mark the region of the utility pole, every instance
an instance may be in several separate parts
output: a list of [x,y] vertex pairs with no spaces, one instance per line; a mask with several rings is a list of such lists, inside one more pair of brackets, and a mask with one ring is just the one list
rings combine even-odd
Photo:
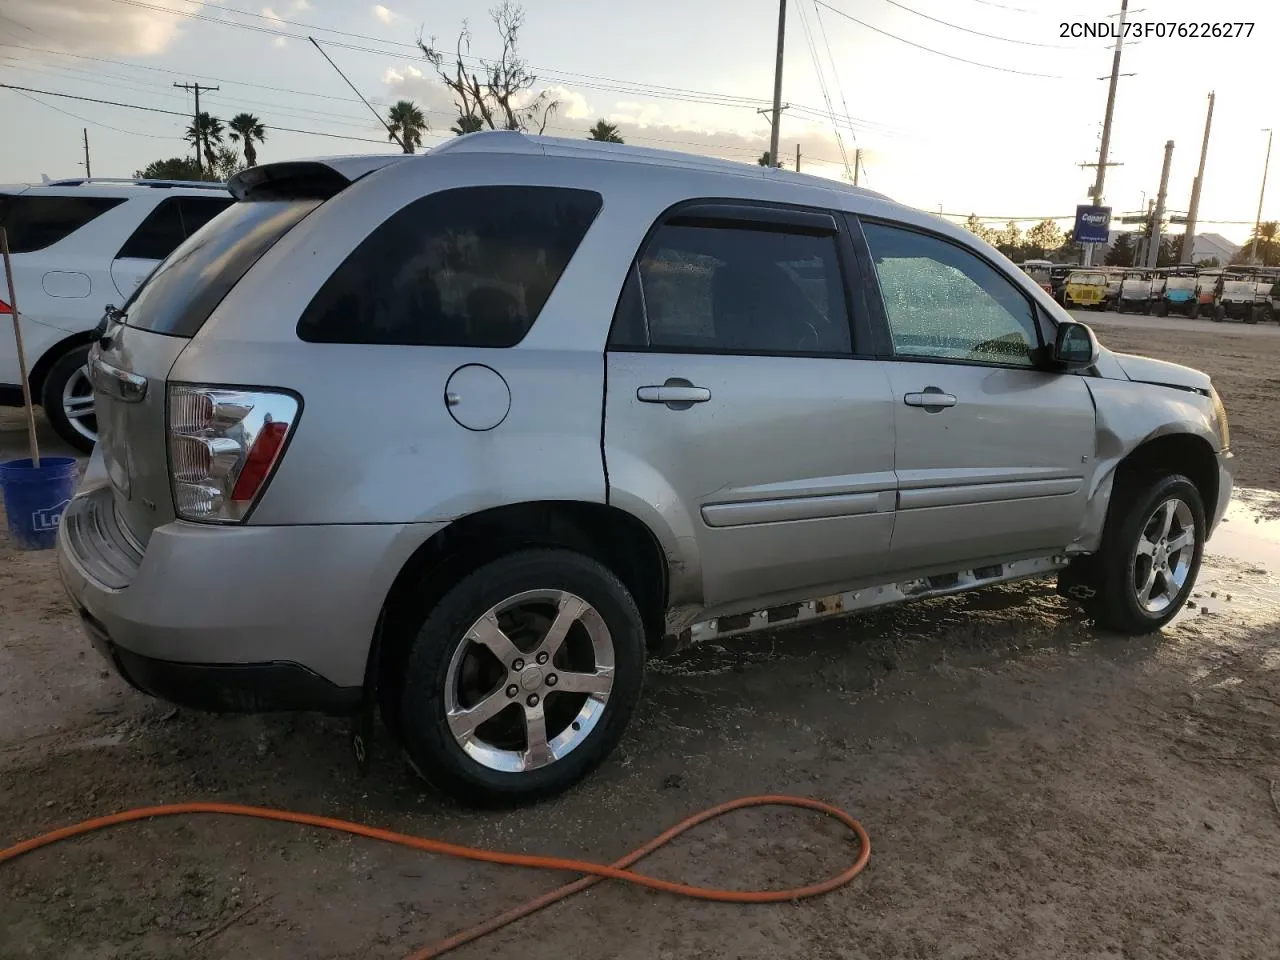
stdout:
[[[200,131],[199,119],[200,115],[200,98],[201,86],[198,82],[193,84],[179,83],[174,82],[173,87],[189,91],[194,91],[194,107],[193,130],[196,134],[195,154],[198,172],[203,173],[203,163],[201,154]],[[215,86],[211,87],[207,86],[203,88],[206,92],[218,91],[221,87]]]
[[1170,140],[1165,143],[1165,152],[1159,190],[1157,196],[1152,220],[1151,235],[1151,241],[1147,250],[1147,268],[1153,268],[1157,267],[1161,241],[1161,233],[1166,203],[1167,191],[1174,141]]
[[772,166],[779,166],[779,136],[782,105],[782,83],[786,13],[786,0],[779,0],[779,12],[772,113],[770,151],[769,157]]
[[1208,96],[1208,108],[1197,175],[1194,179],[1182,246],[1179,258],[1180,263],[1192,263],[1194,259],[1194,241],[1198,211],[1205,166],[1215,99],[1215,92],[1210,92]]
[[801,168],[801,147],[799,143],[796,144],[795,165],[795,172],[799,172]]
[[1264,128],[1268,135],[1268,143],[1264,165],[1264,169],[1257,213],[1255,221],[1255,227],[1249,260],[1253,261],[1257,259],[1258,232],[1260,227],[1263,203],[1269,164],[1273,132],[1271,128]]
[[[1119,24],[1114,51],[1098,159],[1096,178],[1091,194],[1094,205],[1101,205],[1104,194],[1105,172],[1109,165],[1108,160],[1116,92],[1120,69],[1125,21],[1129,0],[1121,0],[1121,7],[1119,15]],[[1085,250],[1085,266],[1092,265],[1093,244],[1087,244]]]
[[855,151],[854,174],[854,179],[853,181],[855,186],[859,185],[862,148],[856,148]]
[[91,178],[91,172],[89,146],[87,135],[87,128],[82,128],[83,133],[85,158],[84,163],[86,170],[86,178]]

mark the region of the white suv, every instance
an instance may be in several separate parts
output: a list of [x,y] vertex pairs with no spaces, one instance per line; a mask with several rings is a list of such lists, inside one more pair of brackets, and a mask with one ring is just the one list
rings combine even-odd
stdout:
[[[97,439],[93,394],[84,369],[93,332],[108,304],[121,304],[171,251],[233,201],[224,184],[174,181],[77,179],[0,187],[0,223],[8,232],[32,395],[42,405],[57,434],[76,448],[88,452]],[[20,373],[13,337],[0,335],[0,405],[22,404]],[[0,313],[9,314],[8,304],[0,296]]]

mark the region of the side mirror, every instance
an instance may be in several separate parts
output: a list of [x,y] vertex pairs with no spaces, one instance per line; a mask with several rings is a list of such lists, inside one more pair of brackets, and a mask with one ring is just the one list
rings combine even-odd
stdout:
[[1058,324],[1052,354],[1053,360],[1067,370],[1074,370],[1087,368],[1096,364],[1099,354],[1099,345],[1091,328],[1080,322],[1063,322]]

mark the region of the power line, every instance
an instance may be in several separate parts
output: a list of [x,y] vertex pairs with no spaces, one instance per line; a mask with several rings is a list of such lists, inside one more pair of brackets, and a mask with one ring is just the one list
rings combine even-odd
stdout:
[[988,0],[973,0],[973,2],[979,3],[988,6],[1019,13],[1027,14],[1035,12],[1028,9],[1008,6]]
[[[27,87],[4,83],[0,83],[0,88],[82,101],[180,117],[187,119],[189,115],[187,113],[159,108],[70,94]],[[383,140],[312,130],[307,130],[264,124],[265,129],[281,132],[286,132],[348,140],[382,144]]]
[[[827,54],[833,78],[855,145],[857,141],[840,77],[821,15],[815,3],[813,7],[814,14]],[[845,163],[846,173],[850,180],[856,179],[855,173],[849,169],[847,153],[838,129],[833,122],[833,128],[842,157]]]
[[[801,0],[797,8],[799,13],[801,24],[818,79],[821,92],[828,111],[834,115],[834,111],[816,45],[809,26],[803,0]],[[849,171],[847,155],[838,127],[833,123],[833,129],[840,151],[843,163],[847,175]]]
[[[550,68],[539,68],[535,66],[533,70],[539,74],[539,79],[549,84],[571,85],[588,89],[648,96],[679,102],[688,102],[739,109],[755,110],[767,102],[762,99],[702,90],[623,80]],[[185,17],[248,30],[257,33],[306,41],[306,35],[195,13],[188,14],[141,0],[111,0],[114,2],[179,17]],[[415,44],[387,40],[330,28],[314,27],[325,32],[407,49],[420,53],[420,48]],[[328,46],[361,53],[385,57],[403,56],[399,52],[326,39]],[[284,18],[274,18],[206,1],[202,5],[249,17],[295,26],[311,26]],[[817,115],[828,121],[839,118],[830,112],[825,113],[813,107],[803,107],[804,112]],[[853,122],[866,126],[876,125],[886,129],[899,129],[853,117]],[[481,62],[484,58],[464,53],[463,60]]]
[[81,116],[44,101],[30,94],[18,89],[10,88],[12,92],[44,107],[79,121],[127,135],[168,140],[173,138],[166,135],[151,134],[119,128],[99,121]]
[[1038,43],[1010,38],[975,30],[934,17],[916,10],[894,0],[884,0],[886,3],[929,21],[972,35],[1024,46],[1055,49],[1070,49],[1067,45],[1049,44]]
[[[987,64],[962,58],[903,38],[865,22],[820,0],[815,0],[816,3],[841,17],[856,23],[868,29],[905,44],[949,59],[990,70],[1023,76],[1050,79],[1071,79],[1060,75],[1053,75],[1019,70]],[[118,0],[118,2],[132,2],[132,0]]]

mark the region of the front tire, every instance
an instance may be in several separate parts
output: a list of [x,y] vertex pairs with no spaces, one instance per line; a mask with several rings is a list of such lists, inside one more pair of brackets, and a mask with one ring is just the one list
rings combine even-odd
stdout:
[[80,345],[70,349],[55,362],[44,379],[40,400],[47,418],[58,437],[80,452],[90,454],[97,440],[97,428],[92,388],[87,369],[89,345]]
[[594,559],[563,549],[530,549],[510,554],[478,569],[452,588],[427,616],[410,651],[401,694],[400,731],[409,760],[419,774],[439,790],[467,803],[505,805],[542,799],[564,791],[593,770],[617,746],[641,694],[646,648],[644,627],[635,602],[618,577]]
[[1168,313],[1168,305],[1166,301],[1162,300],[1154,306],[1154,312],[1157,317],[1165,317]]
[[1198,489],[1187,477],[1177,474],[1133,474],[1117,478],[1101,548],[1090,560],[1089,580],[1094,593],[1085,606],[1097,624],[1104,629],[1132,635],[1157,631],[1180,612],[1195,583],[1201,563],[1206,529],[1204,508]]

